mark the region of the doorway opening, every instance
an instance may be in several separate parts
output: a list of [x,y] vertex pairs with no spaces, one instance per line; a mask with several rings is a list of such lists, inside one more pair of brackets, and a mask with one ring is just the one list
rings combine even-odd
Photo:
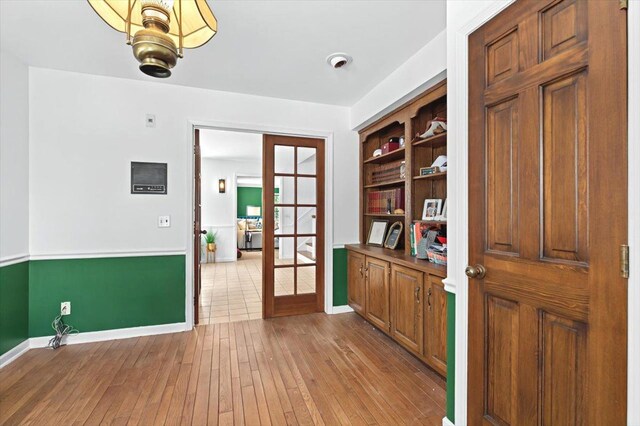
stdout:
[[[321,139],[265,134],[247,131],[207,128],[196,128],[194,134],[194,191],[193,298],[194,324],[213,324],[325,311],[325,169],[325,139]],[[290,162],[291,170],[283,172],[279,169],[283,161]]]
[[202,128],[199,132],[200,164],[200,231],[205,233],[201,236],[199,261],[201,276],[197,321],[201,325],[232,322],[262,318],[262,135],[257,133],[236,132]]

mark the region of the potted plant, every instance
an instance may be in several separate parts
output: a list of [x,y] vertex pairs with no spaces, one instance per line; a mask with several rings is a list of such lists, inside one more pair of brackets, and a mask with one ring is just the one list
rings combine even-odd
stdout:
[[215,232],[209,232],[205,235],[205,239],[207,246],[207,250],[210,252],[215,252],[216,250],[216,243],[217,231]]

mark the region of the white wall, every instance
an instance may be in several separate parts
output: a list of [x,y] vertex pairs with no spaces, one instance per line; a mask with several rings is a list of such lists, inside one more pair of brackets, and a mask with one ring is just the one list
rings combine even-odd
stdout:
[[0,106],[0,261],[28,255],[29,249],[29,104],[28,67],[13,56],[4,52],[0,52],[0,85],[1,89]]
[[[189,243],[191,225],[186,213],[189,191],[187,175],[190,139],[188,120],[228,122],[270,127],[309,129],[334,132],[334,176],[328,178],[334,181],[334,243],[357,242],[358,186],[357,159],[358,155],[357,134],[349,129],[349,117],[347,108],[153,83],[35,68],[30,68],[30,107],[31,251],[34,256],[115,252],[185,251]],[[168,195],[131,195],[129,190],[130,162],[134,160],[168,162]],[[171,228],[157,229],[158,215],[171,215]],[[145,127],[146,113],[156,114],[156,128]]]
[[[260,160],[252,161],[239,161],[210,159],[204,158],[202,162],[201,184],[202,206],[202,224],[204,229],[217,231],[217,246],[216,261],[236,261],[236,256],[236,185],[234,176],[260,176],[262,172],[262,165]],[[218,179],[226,179],[226,193],[218,193]],[[261,143],[257,143],[256,149],[262,150]]]
[[360,129],[382,117],[446,77],[446,48],[447,44],[446,31],[442,31],[415,54],[377,85],[367,94],[351,107],[351,128]]

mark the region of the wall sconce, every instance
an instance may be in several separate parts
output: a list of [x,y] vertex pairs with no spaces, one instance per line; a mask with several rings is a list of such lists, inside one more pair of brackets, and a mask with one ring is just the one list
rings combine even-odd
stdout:
[[218,186],[219,193],[225,193],[226,191],[226,183],[225,179],[219,179]]

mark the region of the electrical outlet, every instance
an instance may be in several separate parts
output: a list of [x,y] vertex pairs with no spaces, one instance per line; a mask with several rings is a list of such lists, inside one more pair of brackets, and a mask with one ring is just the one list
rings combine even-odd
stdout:
[[70,315],[71,313],[71,302],[67,301],[68,302],[61,302],[61,315]]
[[161,228],[170,227],[170,216],[159,216],[158,219],[158,227]]

